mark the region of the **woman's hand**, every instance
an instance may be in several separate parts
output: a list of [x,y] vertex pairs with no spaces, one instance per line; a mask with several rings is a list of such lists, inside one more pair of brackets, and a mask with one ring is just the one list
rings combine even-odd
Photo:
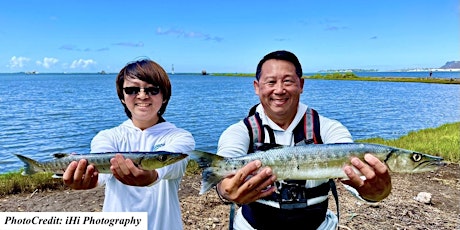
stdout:
[[63,183],[73,189],[77,190],[90,189],[96,187],[98,179],[98,172],[96,168],[92,165],[88,165],[87,161],[86,159],[82,159],[78,161],[79,162],[74,161],[69,164],[63,175]]
[[134,164],[130,159],[126,159],[120,154],[116,154],[115,157],[110,160],[111,164],[110,170],[111,170],[115,178],[124,184],[134,186],[146,186],[150,185],[156,181],[158,177],[158,174],[156,170],[144,170],[137,167]]

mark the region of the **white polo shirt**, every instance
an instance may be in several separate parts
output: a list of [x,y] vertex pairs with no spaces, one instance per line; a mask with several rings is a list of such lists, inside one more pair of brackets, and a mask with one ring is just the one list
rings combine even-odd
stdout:
[[[98,185],[105,185],[105,198],[103,208],[104,212],[148,212],[148,230],[179,229],[183,229],[178,192],[180,182],[186,170],[188,159],[187,158],[171,165],[158,169],[158,178],[154,185],[145,187],[129,186],[124,184],[119,181],[111,174],[99,174]],[[91,152],[115,152],[138,151],[154,151],[187,152],[195,149],[195,142],[193,136],[188,131],[178,128],[174,125],[168,122],[163,122],[144,130],[141,130],[133,125],[132,120],[127,120],[119,126],[99,132],[93,139],[91,143]]]

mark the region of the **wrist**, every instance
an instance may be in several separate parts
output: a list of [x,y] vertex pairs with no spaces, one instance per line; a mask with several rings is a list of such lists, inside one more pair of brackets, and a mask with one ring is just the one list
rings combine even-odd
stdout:
[[153,180],[153,181],[147,185],[145,186],[149,187],[154,185],[154,183],[155,185],[158,179],[158,174],[156,170],[152,170],[153,176],[152,174]]
[[215,188],[216,188],[216,191],[217,195],[221,201],[225,204],[229,204],[233,203],[222,195],[219,188],[220,183],[218,184],[217,184]]

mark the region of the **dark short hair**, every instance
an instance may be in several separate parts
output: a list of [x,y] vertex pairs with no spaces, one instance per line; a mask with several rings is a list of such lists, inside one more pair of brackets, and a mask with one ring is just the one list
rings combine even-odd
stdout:
[[[124,67],[120,71],[117,76],[116,81],[116,87],[118,96],[120,100],[124,99],[123,90],[123,86],[125,79],[138,79],[159,87],[162,93],[164,102],[161,107],[159,111],[160,117],[165,111],[171,96],[171,83],[169,78],[167,74],[163,68],[157,63],[151,60],[147,59],[140,60],[129,63]],[[122,103],[124,107],[126,115],[130,118],[133,116],[124,103]]]
[[272,59],[281,60],[287,61],[291,63],[295,66],[296,73],[299,78],[301,78],[303,74],[301,65],[296,55],[291,52],[283,50],[280,50],[269,53],[262,58],[257,66],[256,73],[256,79],[258,80],[260,79],[261,69],[263,64],[267,61]]

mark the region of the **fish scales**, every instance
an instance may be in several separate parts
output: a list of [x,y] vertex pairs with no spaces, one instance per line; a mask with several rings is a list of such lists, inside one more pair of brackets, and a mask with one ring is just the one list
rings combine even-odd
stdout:
[[122,154],[127,159],[131,159],[135,165],[143,169],[148,170],[157,169],[176,162],[187,157],[188,155],[184,153],[176,153],[164,151],[155,151],[151,152],[113,152],[101,153],[79,154],[54,154],[55,159],[41,162],[32,159],[18,154],[15,155],[24,163],[24,170],[23,175],[30,175],[39,172],[51,172],[57,174],[63,174],[70,163],[74,161],[78,161],[82,159],[87,159],[88,163],[94,165],[100,173],[111,173],[110,168],[111,165],[110,160],[117,154]]
[[[342,144],[322,144],[282,147],[278,147],[263,151],[258,151],[254,153],[238,157],[226,158],[200,151],[193,151],[190,156],[195,160],[203,170],[202,175],[202,187],[201,194],[208,190],[219,182],[223,178],[234,173],[248,163],[254,160],[260,160],[263,166],[269,166],[278,180],[310,180],[337,178],[347,179],[346,175],[343,171],[343,167],[350,164],[350,158],[356,157],[364,161],[364,155],[368,153],[372,154],[387,165],[391,172],[408,173],[422,172],[432,170],[441,165],[442,158],[404,149],[382,145],[366,143],[344,143]],[[352,167],[356,173],[360,174],[356,168]]]
[[[366,153],[371,153],[378,157],[382,162],[392,149],[385,148],[378,146],[362,148],[357,148],[351,145],[333,145],[323,146],[313,145],[312,147],[306,148],[291,147],[279,148],[263,152],[259,152],[235,159],[228,159],[225,164],[232,166],[233,169],[241,168],[247,163],[257,159],[262,161],[262,165],[271,167],[275,175],[280,179],[322,179],[330,175],[335,175],[343,178],[346,176],[342,169],[346,165],[348,160],[353,156],[363,159]],[[237,171],[228,171],[232,173]]]

